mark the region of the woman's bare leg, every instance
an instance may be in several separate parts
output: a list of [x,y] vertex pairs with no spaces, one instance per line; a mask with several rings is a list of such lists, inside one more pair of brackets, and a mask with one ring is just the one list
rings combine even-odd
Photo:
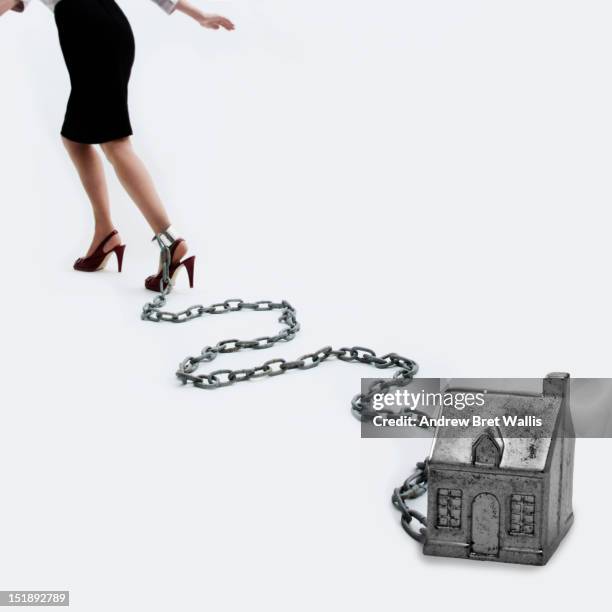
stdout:
[[[144,164],[135,152],[128,137],[102,144],[102,148],[107,158],[112,165],[120,182],[137,206],[149,224],[155,235],[169,228],[171,224],[169,217],[155,187],[152,179]],[[175,260],[182,258],[187,252],[187,243],[180,243],[177,248],[174,255]]]
[[[63,137],[64,145],[79,175],[81,181],[90,201],[93,212],[95,225],[93,239],[86,256],[91,255],[102,240],[112,232],[114,228],[111,216],[108,191],[102,160],[93,146],[74,142]],[[117,235],[108,242],[104,250],[109,250],[121,243],[121,238]]]

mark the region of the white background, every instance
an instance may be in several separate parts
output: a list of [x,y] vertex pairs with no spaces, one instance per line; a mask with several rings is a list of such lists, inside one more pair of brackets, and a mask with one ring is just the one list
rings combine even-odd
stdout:
[[[325,345],[361,344],[414,357],[427,377],[541,376],[554,369],[585,377],[610,376],[609,206],[612,196],[612,89],[610,85],[612,6],[605,0],[430,0],[234,1],[207,5],[236,20],[234,33],[204,31],[180,14],[168,17],[144,0],[121,1],[137,36],[137,59],[130,92],[136,144],[150,167],[175,222],[197,255],[197,288],[190,293],[183,278],[170,306],[233,299],[288,299],[297,306],[303,331],[294,342],[271,351],[223,357],[217,367],[244,367],[278,356],[292,358]],[[178,326],[141,323],[142,279],[155,268],[149,231],[109,172],[117,226],[128,246],[124,273],[76,274],[70,265],[87,247],[91,229],[88,205],[58,139],[69,86],[50,13],[39,3],[0,20],[1,136],[3,407],[2,411],[0,561],[1,589],[71,589],[73,609],[80,611],[391,609],[471,608],[483,600],[499,610],[583,603],[583,571],[594,602],[606,596],[610,543],[606,515],[612,501],[607,475],[610,442],[582,440],[577,445],[574,528],[545,569],[427,558],[403,532],[388,497],[427,451],[427,441],[360,440],[358,423],[349,416],[349,402],[369,368],[330,363],[314,371],[208,393],[180,386],[172,375],[179,360],[222,338],[259,336],[278,328],[272,315],[240,314]]]

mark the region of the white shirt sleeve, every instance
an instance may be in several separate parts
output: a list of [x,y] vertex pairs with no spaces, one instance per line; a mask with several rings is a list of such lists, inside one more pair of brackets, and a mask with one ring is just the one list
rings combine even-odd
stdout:
[[152,0],[159,6],[168,14],[172,14],[175,10],[179,0]]

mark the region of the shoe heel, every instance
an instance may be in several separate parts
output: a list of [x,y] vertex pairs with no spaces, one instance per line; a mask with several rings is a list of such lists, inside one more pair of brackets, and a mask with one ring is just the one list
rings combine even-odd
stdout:
[[118,270],[119,274],[120,273],[122,272],[123,258],[125,250],[125,245],[119,245],[113,249],[117,258]]
[[195,259],[195,255],[181,262],[185,268],[187,272],[189,281],[190,288],[193,289],[194,285],[194,277]]

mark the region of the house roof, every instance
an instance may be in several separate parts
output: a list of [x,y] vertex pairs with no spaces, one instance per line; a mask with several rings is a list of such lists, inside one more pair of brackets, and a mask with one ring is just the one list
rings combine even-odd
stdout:
[[[486,418],[503,417],[498,420],[499,426],[493,427],[468,425],[459,432],[455,429],[438,428],[434,439],[430,461],[455,464],[472,465],[473,443],[481,436],[488,433],[503,450],[499,467],[503,469],[543,471],[550,451],[555,428],[563,403],[563,395],[525,394],[486,392],[484,406],[466,407],[460,411],[452,406],[443,406],[439,416],[451,418],[468,418],[471,424],[473,415]],[[526,417],[530,416],[542,419],[541,427],[531,424],[523,426],[513,426],[504,424],[503,416]],[[467,389],[447,389],[446,393],[465,393]]]

